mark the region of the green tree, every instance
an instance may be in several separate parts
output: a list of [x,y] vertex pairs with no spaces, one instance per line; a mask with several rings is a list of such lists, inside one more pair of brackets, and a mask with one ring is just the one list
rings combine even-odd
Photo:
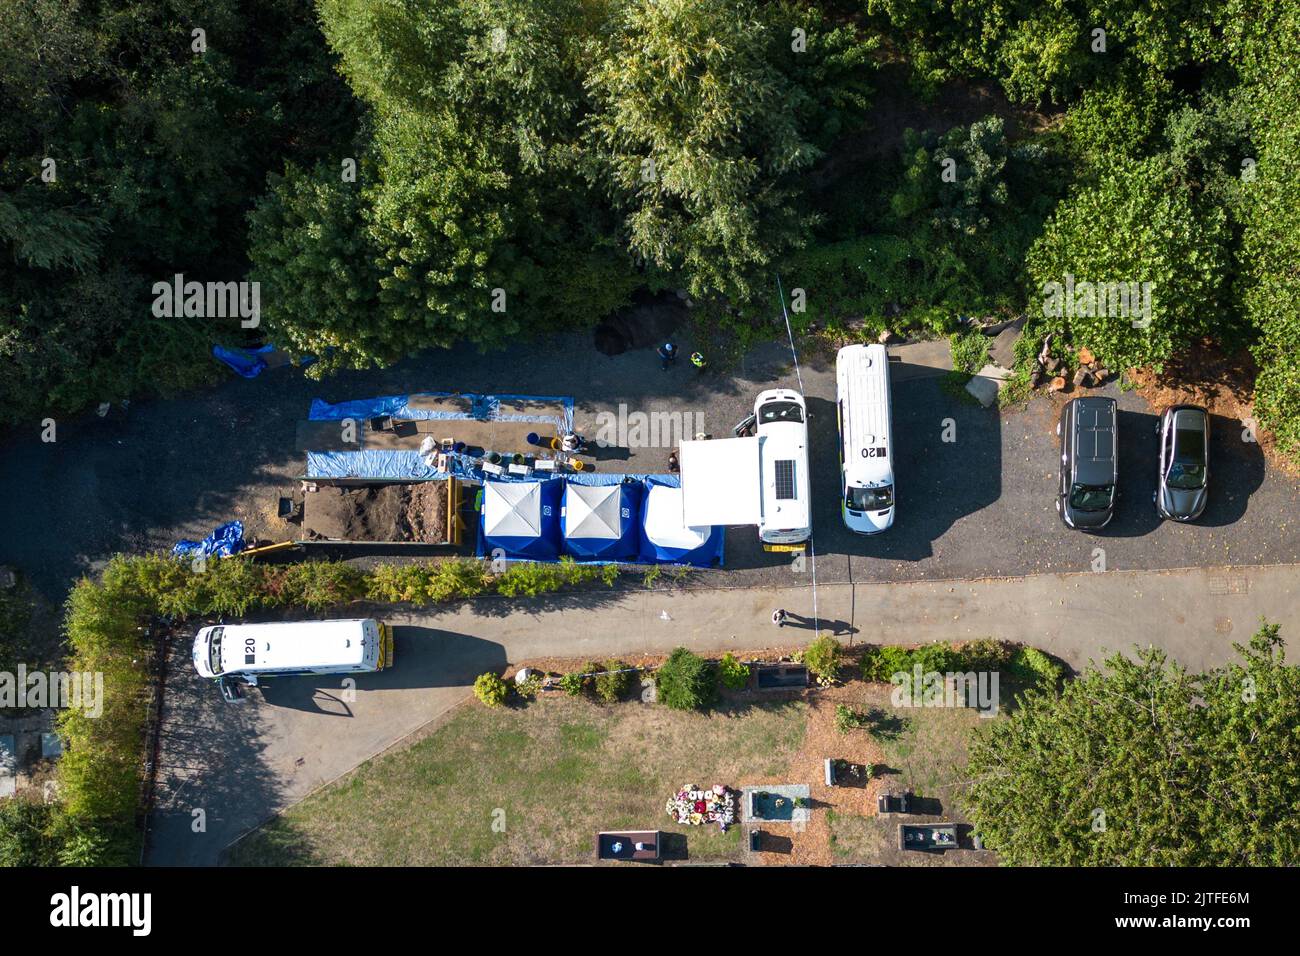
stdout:
[[1239,661],[1193,676],[1152,648],[1138,653],[1136,661],[1119,654],[1058,689],[1028,691],[1010,717],[979,729],[971,746],[969,802],[974,826],[1007,865],[1108,866],[1285,865],[1300,853],[1300,819],[1293,810],[1300,799],[1300,743],[1294,731],[1300,723],[1300,668],[1286,665],[1277,626],[1264,624],[1247,646],[1237,646]]
[[[1162,362],[1187,342],[1216,330],[1228,257],[1228,229],[1226,212],[1200,204],[1188,188],[1179,184],[1177,173],[1165,156],[1138,161],[1122,161],[1102,174],[1095,184],[1080,186],[1060,205],[1028,255],[1031,313],[1046,316],[1053,325],[1068,331],[1077,346],[1088,346],[1107,367],[1115,370]],[[1133,291],[1126,304],[1110,293],[1120,291],[1113,285],[1103,295],[1097,284],[1116,284]],[[1063,288],[1072,278],[1077,293],[1070,297]],[[1149,292],[1149,311],[1145,308],[1144,285]]]
[[772,62],[770,37],[753,0],[650,0],[622,6],[612,35],[585,82],[596,108],[589,120],[587,145],[624,219],[630,248],[637,256],[660,267],[681,272],[691,293],[701,299],[724,297],[739,305],[759,296],[771,302],[765,269],[778,255],[805,242],[810,218],[797,204],[796,179],[820,154],[801,132],[796,117],[810,106],[810,96]]

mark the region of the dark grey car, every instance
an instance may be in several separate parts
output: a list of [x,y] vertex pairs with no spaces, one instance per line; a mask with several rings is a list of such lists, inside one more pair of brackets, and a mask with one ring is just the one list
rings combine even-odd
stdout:
[[1161,517],[1178,521],[1193,521],[1203,513],[1208,499],[1208,478],[1209,416],[1204,408],[1193,405],[1177,405],[1168,409],[1162,414],[1157,426],[1160,448],[1158,486],[1155,496],[1156,508]]
[[1057,507],[1063,521],[1069,527],[1084,530],[1099,530],[1107,525],[1114,515],[1117,475],[1117,412],[1115,399],[1089,396],[1073,399],[1063,407],[1057,430],[1061,438],[1061,457]]

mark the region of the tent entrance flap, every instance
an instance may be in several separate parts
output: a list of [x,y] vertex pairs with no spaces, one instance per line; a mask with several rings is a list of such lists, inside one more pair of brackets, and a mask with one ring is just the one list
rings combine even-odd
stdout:
[[686,526],[757,525],[761,519],[761,485],[758,437],[684,441],[680,445],[680,466],[684,522]]

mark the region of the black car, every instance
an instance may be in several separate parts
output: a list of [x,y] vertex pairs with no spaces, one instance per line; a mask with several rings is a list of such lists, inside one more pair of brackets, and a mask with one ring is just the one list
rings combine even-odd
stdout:
[[1057,509],[1067,527],[1093,531],[1103,529],[1113,517],[1117,482],[1116,405],[1115,399],[1089,396],[1073,399],[1063,407],[1056,431],[1061,437],[1061,457]]
[[1158,488],[1155,494],[1155,506],[1161,517],[1178,521],[1193,521],[1203,513],[1208,499],[1208,476],[1209,418],[1206,409],[1193,405],[1177,405],[1168,409],[1162,414],[1156,429],[1160,444]]

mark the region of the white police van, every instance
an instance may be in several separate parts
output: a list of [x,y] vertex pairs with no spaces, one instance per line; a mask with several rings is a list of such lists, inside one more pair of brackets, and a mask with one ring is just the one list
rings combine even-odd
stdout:
[[220,624],[200,629],[193,642],[192,659],[198,675],[218,681],[224,698],[231,702],[243,697],[243,686],[257,686],[262,679],[281,676],[366,673],[385,669],[392,664],[394,647],[391,627],[368,617],[361,619],[259,624]]
[[895,491],[892,464],[892,413],[887,350],[883,344],[847,346],[838,351],[836,365],[837,387],[837,414],[840,435],[841,507],[844,522],[851,531],[864,534],[879,533],[891,527],[895,514]]

